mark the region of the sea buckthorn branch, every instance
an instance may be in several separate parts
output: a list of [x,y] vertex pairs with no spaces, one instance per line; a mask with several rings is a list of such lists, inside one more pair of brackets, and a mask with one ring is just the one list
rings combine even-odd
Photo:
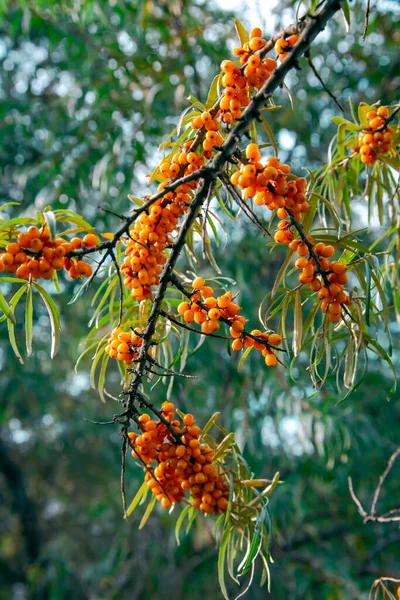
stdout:
[[[298,22],[294,23],[287,27],[282,29],[274,36],[267,41],[261,49],[256,51],[255,54],[261,58],[263,58],[274,48],[277,41],[282,38],[301,33],[306,26],[306,21],[308,14],[298,20]],[[195,151],[204,140],[207,130],[205,126],[202,126],[197,132],[190,147],[190,151]],[[213,118],[216,116],[220,108],[221,101],[225,95],[222,93],[211,108],[210,107],[209,112]],[[240,71],[244,71],[246,65],[241,65]]]
[[[152,357],[148,357],[148,362],[149,362],[153,365],[166,371],[171,375],[169,376],[178,376],[190,379],[197,379],[197,377],[183,373],[179,371],[176,371],[159,363],[154,359]],[[167,315],[169,319],[169,317],[164,311],[160,311],[160,312],[163,316]],[[162,373],[161,376],[163,376]]]
[[331,0],[312,21],[307,24],[300,38],[288,56],[265,83],[258,93],[253,97],[244,111],[239,122],[234,126],[223,144],[218,148],[218,152],[209,166],[203,168],[201,182],[198,191],[191,204],[181,228],[179,234],[162,273],[158,290],[154,300],[152,308],[143,337],[143,343],[140,349],[139,361],[129,387],[129,397],[128,404],[133,403],[145,371],[147,354],[151,341],[170,277],[173,269],[181,251],[186,242],[186,236],[197,215],[198,210],[211,195],[216,178],[223,166],[236,150],[242,136],[248,132],[251,123],[259,114],[266,101],[276,89],[280,86],[289,70],[295,65],[298,58],[302,55],[329,20],[339,9],[344,0]]
[[201,168],[187,175],[175,179],[161,190],[151,196],[139,207],[132,210],[132,214],[128,216],[120,216],[120,219],[123,220],[123,224],[113,235],[113,239],[105,241],[91,248],[85,248],[74,250],[65,255],[69,258],[76,258],[101,251],[115,248],[119,241],[126,235],[130,236],[130,229],[132,225],[143,212],[147,212],[150,207],[158,200],[162,198],[169,192],[175,191],[179,186],[201,178],[209,173],[209,167],[201,167]]
[[[247,331],[243,328],[241,333],[241,337],[245,338],[247,337],[263,345],[268,349],[275,350],[286,353],[286,351],[284,348],[276,346],[272,344],[266,340],[261,338],[257,335]],[[192,299],[194,293],[187,290],[181,283],[175,274],[173,273],[170,280],[180,292],[188,298],[188,299]],[[207,312],[211,309],[207,305],[200,301],[201,300],[196,299],[195,304],[199,306],[203,311]],[[230,327],[232,326],[232,321],[227,318],[220,316],[218,320]],[[210,336],[215,336],[215,334],[211,333],[205,333],[205,335]],[[178,321],[177,323],[181,326],[185,327],[186,325]],[[224,339],[232,339],[225,336],[216,336],[217,337],[221,337]],[[198,330],[193,330],[197,333],[201,334],[202,332]]]
[[379,128],[375,129],[375,132],[379,132],[382,131],[393,121],[400,110],[400,104],[398,104],[398,106],[393,110],[389,116],[383,119],[384,121],[383,126],[382,124]]
[[[227,336],[224,336],[213,333],[206,333],[200,330],[191,327],[186,324],[181,322],[176,319],[171,315],[163,310],[161,309],[160,314],[165,317],[178,326],[182,328],[197,334],[226,340],[230,340],[231,338]],[[198,301],[197,303],[198,305],[202,307]],[[204,305],[204,309],[206,308]]]
[[294,226],[298,233],[302,241],[307,247],[309,255],[314,259],[317,270],[323,281],[326,286],[330,286],[328,275],[333,271],[324,269],[321,264],[319,255],[315,252],[313,243],[305,233],[302,225],[295,217],[293,213],[289,208],[285,208],[285,210],[288,214],[290,218],[290,223]]
[[228,177],[224,174],[218,178],[223,182],[224,186],[228,189],[231,194],[231,196],[236,203],[243,211],[246,215],[253,223],[263,234],[268,236],[272,239],[274,238],[267,228],[263,225],[254,212],[244,201],[234,186],[230,182]]

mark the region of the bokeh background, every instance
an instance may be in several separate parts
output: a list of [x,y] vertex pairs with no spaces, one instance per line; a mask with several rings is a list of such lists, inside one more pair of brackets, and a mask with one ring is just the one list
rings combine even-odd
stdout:
[[[78,210],[101,231],[111,230],[115,223],[99,206],[121,213],[129,210],[128,193],[138,196],[146,191],[145,176],[160,159],[158,145],[177,122],[190,94],[204,100],[214,73],[235,45],[234,15],[249,27],[262,24],[267,34],[295,19],[291,1],[242,3],[195,0],[150,0],[14,1],[0,4],[0,204],[12,200],[22,203],[18,211],[30,214],[49,205]],[[62,348],[53,362],[49,357],[49,321],[37,307],[34,355],[21,367],[11,352],[3,325],[0,332],[0,598],[16,600],[35,599],[133,599],[141,600],[220,599],[212,521],[201,517],[178,548],[174,536],[175,515],[156,509],[142,532],[137,530],[141,510],[127,522],[122,519],[120,488],[120,439],[116,426],[93,426],[83,419],[108,420],[118,409],[111,399],[103,405],[88,383],[88,360],[73,370],[89,319],[87,297],[68,306],[75,285],[66,282],[55,299],[63,314]],[[376,360],[370,361],[362,386],[342,405],[335,407],[338,394],[333,380],[314,398],[301,356],[291,381],[286,371],[264,369],[258,357],[251,355],[240,374],[224,343],[205,343],[186,365],[199,379],[175,382],[173,400],[185,411],[195,412],[201,425],[216,410],[222,411],[221,424],[234,431],[248,461],[257,476],[269,477],[278,469],[285,481],[270,503],[274,527],[271,595],[254,583],[248,599],[365,599],[373,580],[381,575],[400,577],[400,533],[397,525],[363,524],[349,495],[346,478],[351,474],[359,497],[369,502],[378,477],[399,440],[399,397],[386,401],[392,375]],[[354,2],[351,32],[346,37],[340,16],[313,46],[312,55],[323,77],[347,109],[349,100],[390,103],[400,99],[400,8],[396,0],[373,3],[368,38],[362,43],[364,1]],[[274,114],[273,125],[282,157],[300,174],[323,163],[335,129],[329,119],[339,111],[302,60],[298,71],[287,78],[295,103],[294,111],[284,91],[276,95],[283,109]],[[277,252],[269,258],[265,240],[245,220],[228,226],[232,235],[228,248],[214,251],[223,274],[236,280],[245,314],[257,321],[257,305],[270,288],[281,258]],[[382,511],[399,498],[400,464],[393,471],[382,493]],[[129,501],[140,484],[141,472],[128,460],[127,491]],[[116,395],[119,390],[118,372],[110,370],[107,388]],[[164,401],[165,387],[155,388],[154,401]],[[399,327],[393,324],[393,345],[398,347]]]

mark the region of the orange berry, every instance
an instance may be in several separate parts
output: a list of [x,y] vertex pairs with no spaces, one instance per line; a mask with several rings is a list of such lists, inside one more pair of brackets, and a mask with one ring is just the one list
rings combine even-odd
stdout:
[[193,280],[192,285],[193,289],[196,290],[201,290],[205,284],[205,280],[201,277],[197,277]]
[[98,239],[96,235],[92,233],[88,233],[83,239],[82,241],[84,246],[87,248],[92,248],[96,246],[98,242]]
[[213,308],[208,311],[208,316],[210,320],[215,321],[219,319],[221,315],[220,310],[216,308]]
[[183,424],[188,427],[192,426],[194,424],[195,420],[194,416],[191,414],[186,414],[183,419]]
[[259,148],[257,144],[252,143],[247,146],[246,151],[246,157],[250,160],[257,162],[261,159],[261,154]]
[[241,339],[235,339],[232,343],[232,350],[237,351],[238,351],[242,349],[244,344],[243,343]]
[[277,363],[277,359],[275,355],[273,354],[267,354],[265,358],[265,362],[267,366],[272,367],[276,365]]

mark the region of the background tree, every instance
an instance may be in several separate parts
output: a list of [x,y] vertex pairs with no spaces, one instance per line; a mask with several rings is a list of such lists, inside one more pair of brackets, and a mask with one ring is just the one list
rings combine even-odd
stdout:
[[[19,199],[27,209],[48,204],[79,209],[101,231],[109,228],[109,216],[98,212],[98,204],[120,213],[128,192],[138,196],[144,185],[145,163],[154,166],[153,150],[164,132],[166,109],[172,118],[185,106],[184,97],[190,93],[203,97],[210,82],[206,76],[226,55],[224,39],[233,33],[227,14],[207,13],[209,8],[185,5],[175,14],[165,5],[144,4],[130,10],[89,3],[80,13],[10,8],[7,30],[3,32],[3,113],[2,183],[4,200]],[[87,315],[83,299],[62,313],[68,331],[55,364],[47,362],[48,323],[38,310],[35,354],[21,371],[5,344],[2,356],[2,492],[4,496],[2,551],[4,565],[3,592],[30,596],[67,595],[70,590],[83,597],[184,597],[188,593],[218,597],[214,543],[208,528],[199,523],[177,549],[172,545],[174,518],[161,513],[151,518],[143,533],[120,519],[119,492],[119,435],[108,427],[94,427],[82,421],[82,417],[108,420],[111,408],[98,405],[84,371],[71,375],[78,341],[85,333]],[[367,455],[368,477],[354,480],[359,497],[368,496],[370,480],[378,478],[396,444],[396,426],[400,418],[395,403],[385,404],[381,388],[390,389],[389,376],[378,361],[371,362],[365,381],[344,407],[334,408],[337,397],[333,381],[317,399],[310,399],[299,367],[295,386],[285,374],[262,371],[252,354],[240,373],[224,347],[208,344],[191,357],[191,373],[202,375],[197,382],[178,382],[175,389],[179,406],[205,418],[224,403],[222,422],[226,429],[235,430],[253,470],[264,477],[279,469],[286,483],[271,505],[277,535],[271,552],[275,558],[273,597],[363,597],[375,576],[399,576],[396,564],[397,529],[364,526],[348,494],[347,477]],[[305,81],[310,72],[305,61],[290,86],[294,97],[300,97],[315,129],[310,140],[282,94],[285,110],[277,113],[276,130],[295,131],[304,149],[286,147],[291,162],[299,166],[324,163],[327,144],[335,130],[327,118],[338,112],[315,80]],[[250,315],[275,277],[274,267],[260,260],[264,248],[245,222],[235,229],[235,245],[214,254],[223,272],[237,280],[244,312]],[[355,97],[363,91],[355,66],[370,62],[368,58],[374,38],[351,47],[344,84],[323,77],[345,106],[346,89]],[[396,6],[370,21],[370,31],[383,27],[382,55],[395,65],[395,33],[390,30],[397,16]],[[396,78],[386,76],[383,97],[380,79],[372,77],[375,63],[366,68],[369,98],[387,103],[396,99]],[[29,43],[47,49],[47,55],[28,76],[26,92],[14,65],[25,65],[24,52],[36,56]],[[132,495],[138,486],[136,469],[128,464],[128,492]],[[388,498],[395,492],[395,472],[384,491]],[[65,305],[72,292],[66,286],[58,303]],[[248,597],[265,597],[265,591],[253,587]],[[356,15],[351,28],[356,39],[361,38]],[[215,368],[223,359],[225,367],[222,381]],[[249,273],[240,257],[257,267]],[[182,80],[182,65],[191,63],[193,71],[186,71]],[[137,46],[130,56],[129,37]],[[313,49],[313,59],[318,65],[318,49]],[[184,41],[192,35],[196,48]],[[340,37],[343,32],[333,29],[330,35]],[[160,59],[162,44],[166,44],[165,56]],[[173,102],[164,95],[175,92]],[[118,391],[118,373],[113,380]]]

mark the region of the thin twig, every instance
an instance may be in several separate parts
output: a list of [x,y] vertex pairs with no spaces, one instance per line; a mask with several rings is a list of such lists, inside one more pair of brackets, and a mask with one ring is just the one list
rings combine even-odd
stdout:
[[393,466],[393,465],[397,458],[400,454],[400,448],[398,448],[391,456],[389,460],[386,468],[382,475],[380,476],[378,484],[374,495],[370,513],[372,516],[375,515],[376,507],[381,490],[383,484],[385,480]]
[[400,448],[398,448],[391,456],[388,462],[386,469],[380,477],[374,494],[371,506],[370,513],[368,514],[363,507],[360,501],[357,497],[354,491],[351,477],[348,477],[348,482],[350,494],[357,507],[359,513],[363,518],[363,523],[372,522],[385,523],[400,522],[400,508],[394,508],[381,515],[376,515],[376,508],[383,485],[394,464],[400,453]]
[[164,316],[174,323],[180,327],[197,334],[209,337],[212,337],[226,340],[230,340],[231,338],[227,336],[224,336],[212,333],[206,333],[201,330],[196,329],[189,326],[185,323],[183,323],[179,321],[169,314],[162,310],[161,309],[160,314]]
[[366,9],[364,21],[363,40],[364,42],[366,37],[369,22],[370,6],[370,0],[367,0],[367,4]]
[[324,89],[330,97],[331,97],[343,114],[345,113],[344,109],[336,97],[333,93],[328,87],[323,80],[320,74],[314,64],[308,51],[305,55],[305,57],[315,76],[321,84]]
[[[280,351],[286,353],[285,349],[270,344],[267,340],[261,339],[257,336],[252,334],[244,329],[242,332],[242,337],[249,337],[254,340],[263,344],[269,349]],[[186,290],[179,280],[175,274],[172,274],[170,280],[184,295],[190,299],[194,293]],[[229,326],[233,325],[232,324],[231,320],[220,316],[219,320]],[[199,307],[206,311],[210,309],[198,299],[196,303]],[[205,335],[211,335],[210,333]]]

